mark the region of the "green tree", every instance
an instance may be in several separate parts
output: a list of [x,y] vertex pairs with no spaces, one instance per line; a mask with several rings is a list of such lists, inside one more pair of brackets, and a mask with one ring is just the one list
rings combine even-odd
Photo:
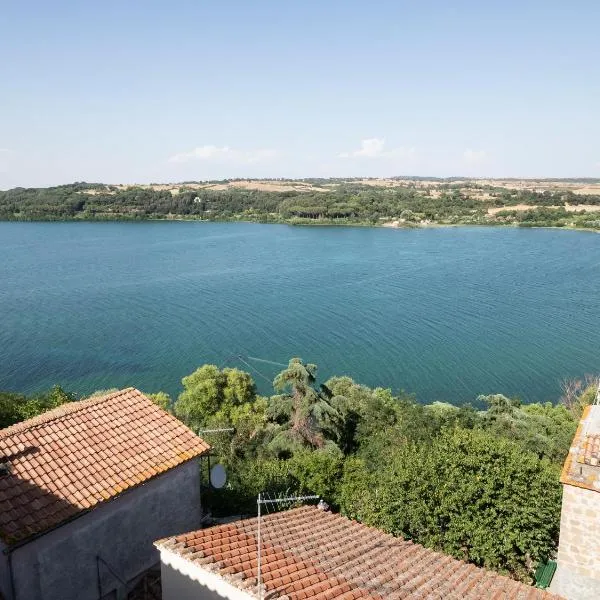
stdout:
[[314,451],[306,449],[296,453],[288,462],[289,472],[293,478],[299,493],[317,494],[335,508],[339,503],[340,482],[343,473],[344,457],[340,449],[332,445]]
[[550,403],[540,404],[523,405],[516,399],[511,400],[502,395],[498,394],[491,396],[480,396],[490,407],[482,414],[478,424],[482,428],[497,435],[513,440],[525,449],[535,453],[541,458],[547,458],[560,465],[566,457],[576,429],[577,422],[572,413],[563,405],[554,406]]
[[250,375],[237,369],[226,368],[220,371],[215,365],[204,365],[188,376],[182,379],[184,390],[180,395],[174,406],[175,414],[190,426],[196,428],[206,425],[216,415],[227,420],[233,408],[242,404],[253,401],[256,397],[255,385]]
[[316,380],[316,364],[306,364],[299,358],[292,358],[287,368],[277,375],[273,383],[275,390],[289,393],[272,397],[268,416],[280,425],[280,430],[271,443],[272,450],[279,456],[290,455],[304,447],[321,448],[338,436],[341,423],[340,413],[331,405],[327,396],[318,392],[313,386]]
[[22,412],[22,406],[26,403],[27,399],[24,395],[10,392],[0,392],[0,429],[7,427],[20,421],[23,419]]
[[512,399],[507,397],[502,394],[494,394],[490,395],[482,395],[478,396],[477,401],[486,403],[488,406],[487,413],[492,418],[498,415],[514,414],[515,411],[520,407],[521,403],[520,399],[514,398]]
[[267,399],[257,396],[255,400],[237,405],[225,414],[221,412],[216,413],[206,424],[211,428],[221,428],[234,430],[220,433],[211,433],[210,442],[214,453],[231,468],[235,468],[245,458],[257,460],[273,456],[266,450],[266,445],[273,435],[271,427],[267,420],[266,412],[267,406]]
[[480,565],[527,580],[531,569],[542,556],[551,555],[556,548],[560,511],[559,469],[570,444],[577,420],[569,408],[548,403],[527,405],[499,394],[478,398],[488,406],[480,411],[469,405],[458,407],[440,401],[425,406],[406,394],[393,395],[389,389],[363,387],[347,377],[332,377],[326,384],[316,388],[316,367],[295,358],[273,383],[280,393],[267,399],[256,395],[251,377],[238,371],[235,375],[210,365],[201,368],[184,380],[184,390],[177,403],[178,415],[210,427],[234,427],[236,431],[210,436],[214,452],[226,466],[230,478],[225,490],[211,491],[211,509],[217,514],[255,513],[257,493],[313,492],[355,519]]
[[73,394],[65,391],[62,387],[56,385],[46,392],[35,395],[31,397],[26,397],[25,395],[8,392],[0,392],[0,428],[31,418],[61,405],[78,399]]
[[172,412],[172,401],[169,395],[165,392],[159,391],[160,392],[146,394],[146,396],[154,402],[158,406],[164,410],[168,412]]
[[66,392],[60,385],[55,385],[47,392],[39,394],[28,399],[21,407],[20,411],[22,420],[28,419],[66,403],[78,400],[73,394]]
[[495,570],[507,572],[520,579],[529,579],[533,565],[543,556],[550,554],[557,545],[561,499],[558,467],[513,443],[483,431],[455,428],[446,430],[431,444],[408,444],[397,447],[389,464],[371,469],[361,459],[351,459],[346,463],[340,498],[342,510],[350,516],[394,534],[409,537],[420,543]]
[[326,392],[331,397],[330,402],[336,409],[340,417],[341,428],[338,437],[340,448],[347,454],[356,451],[362,442],[366,440],[371,440],[388,427],[395,425],[398,421],[398,400],[393,397],[389,389],[378,388],[372,389],[356,383],[349,377],[333,377],[328,380],[323,387]]
[[72,393],[65,391],[60,385],[54,385],[48,392],[42,396],[44,400],[44,403],[47,409],[55,408],[65,403],[76,401],[77,397]]
[[596,376],[586,375],[584,379],[566,379],[561,382],[562,396],[560,400],[563,405],[571,412],[575,419],[579,420],[585,407],[594,403],[600,384],[600,377]]

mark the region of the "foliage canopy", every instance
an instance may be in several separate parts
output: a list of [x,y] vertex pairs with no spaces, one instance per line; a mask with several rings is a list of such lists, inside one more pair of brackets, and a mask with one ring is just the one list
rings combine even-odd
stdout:
[[318,493],[335,509],[361,521],[485,567],[528,581],[538,560],[553,554],[557,546],[561,499],[559,473],[577,424],[577,412],[551,403],[526,405],[500,394],[476,398],[480,410],[468,404],[459,407],[439,402],[424,406],[405,393],[395,395],[388,389],[361,386],[348,377],[334,377],[319,386],[316,366],[295,357],[274,380],[274,396],[257,396],[249,375],[235,374],[247,393],[225,394],[218,385],[227,387],[226,370],[206,365],[184,380],[184,389],[177,403],[180,416],[194,422],[234,426],[234,435],[221,434],[210,440],[215,452],[231,474],[227,490],[211,491],[213,512],[254,512],[257,492],[285,493],[290,491]]
[[[258,396],[252,376],[238,369],[204,365],[182,380],[183,390],[174,404],[163,391],[148,396],[165,410],[170,410],[192,428],[233,428],[233,433],[213,433],[208,439],[218,460],[228,468],[228,485],[223,490],[208,490],[203,501],[216,514],[226,515],[255,512],[257,493],[315,492],[342,513],[383,530],[526,581],[530,579],[537,561],[556,552],[562,493],[558,477],[584,406],[594,400],[597,378],[579,382],[565,382],[563,402],[524,405],[517,399],[497,394],[477,397],[475,407],[467,403],[459,407],[439,401],[425,406],[409,395],[357,384],[350,377],[333,377],[319,385],[316,366],[293,357],[286,368],[273,380],[274,394],[269,397]],[[57,385],[48,392],[31,397],[0,391],[0,428],[76,399]]]

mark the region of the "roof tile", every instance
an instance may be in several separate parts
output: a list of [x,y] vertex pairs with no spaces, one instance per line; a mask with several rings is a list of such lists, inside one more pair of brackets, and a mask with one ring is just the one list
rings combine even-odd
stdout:
[[[286,596],[290,600],[351,600],[362,598],[374,600],[458,599],[502,598],[512,600],[528,597],[549,600],[559,597],[474,566],[331,513],[321,511],[313,507],[304,507],[267,516],[261,521],[262,549],[262,582],[266,591],[275,597]],[[205,568],[216,570],[243,589],[252,592],[257,583],[257,519],[249,519],[185,534],[156,542],[157,547],[168,549]]]
[[[475,600],[500,597],[506,600],[519,600],[526,597],[551,600],[559,597],[494,573],[360,524],[335,514],[306,506],[266,516],[261,520],[262,560],[261,577],[266,592],[274,598],[284,596],[291,600],[355,600],[361,598],[373,600],[461,599]],[[237,586],[252,593],[257,583],[257,519],[249,519],[184,534],[156,542],[157,547],[167,549],[202,567],[217,571]]]
[[161,409],[135,388],[129,388],[105,396],[66,404],[21,423],[0,430],[0,461],[9,461],[11,473],[0,478],[0,538],[9,543],[15,543],[55,526],[81,512],[110,499],[122,492],[207,451],[209,446],[178,420]]

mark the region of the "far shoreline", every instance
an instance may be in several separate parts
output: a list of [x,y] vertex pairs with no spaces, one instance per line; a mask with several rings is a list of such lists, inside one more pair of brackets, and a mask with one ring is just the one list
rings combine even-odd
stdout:
[[379,224],[359,222],[352,223],[326,222],[301,222],[273,220],[227,219],[201,219],[178,217],[168,218],[158,217],[156,218],[102,218],[86,219],[82,218],[64,219],[2,219],[0,223],[126,223],[177,222],[210,223],[241,223],[267,225],[277,225],[297,227],[307,227],[366,228],[396,230],[420,230],[450,228],[492,228],[515,229],[545,229],[584,232],[600,234],[600,228],[587,228],[567,225],[563,226],[541,225],[520,225],[516,223],[429,223],[425,224],[419,223],[408,223],[400,225],[391,225],[391,221]]

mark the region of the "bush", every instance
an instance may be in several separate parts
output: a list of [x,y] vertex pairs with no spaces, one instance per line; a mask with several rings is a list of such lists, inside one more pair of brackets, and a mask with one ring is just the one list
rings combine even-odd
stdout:
[[526,580],[530,578],[533,566],[544,556],[551,554],[557,542],[561,504],[561,491],[558,467],[526,451],[516,444],[482,431],[455,428],[446,430],[431,444],[409,444],[399,447],[394,454],[391,464],[378,470],[369,470],[362,460],[354,458],[346,462],[340,496],[341,509],[348,516],[466,560]]

